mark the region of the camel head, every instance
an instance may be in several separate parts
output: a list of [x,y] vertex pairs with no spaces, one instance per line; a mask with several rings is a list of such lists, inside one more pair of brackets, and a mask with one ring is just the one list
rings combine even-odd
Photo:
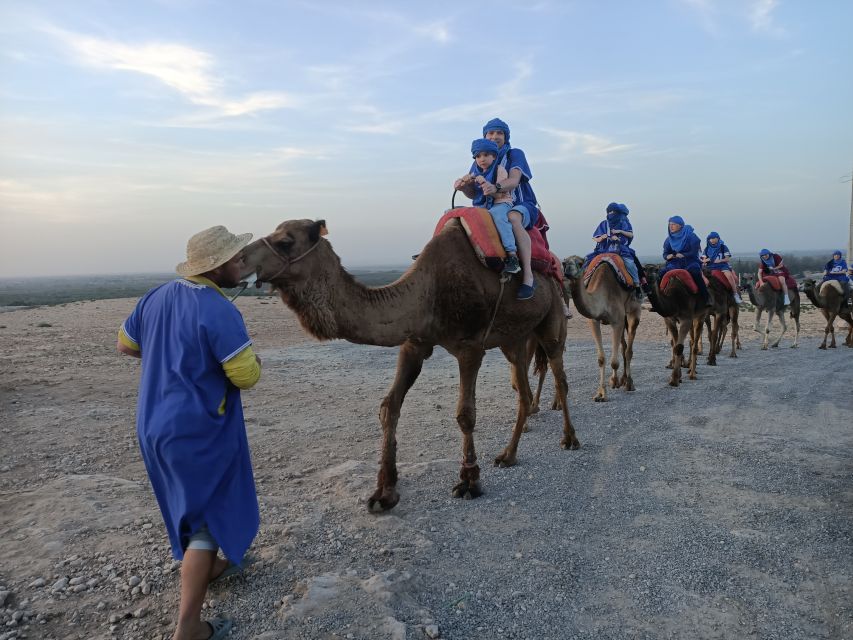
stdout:
[[585,260],[579,256],[574,255],[563,259],[562,264],[564,275],[567,278],[573,280],[579,278],[582,274],[582,267]]
[[803,291],[807,291],[811,290],[814,291],[816,287],[816,281],[810,278],[806,278],[803,283]]
[[643,266],[647,279],[649,283],[653,283],[657,282],[661,266],[653,263],[649,263],[644,265]]
[[249,244],[244,250],[245,269],[243,278],[256,273],[258,283],[269,282],[273,284],[294,283],[308,279],[311,275],[310,260],[315,249],[324,242],[322,236],[326,234],[325,220],[314,221],[303,219],[283,222],[270,234]]

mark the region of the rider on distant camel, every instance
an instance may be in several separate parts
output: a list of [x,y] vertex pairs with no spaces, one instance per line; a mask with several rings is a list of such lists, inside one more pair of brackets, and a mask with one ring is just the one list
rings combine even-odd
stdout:
[[714,231],[707,236],[705,249],[703,253],[700,257],[704,267],[712,271],[719,271],[723,273],[728,280],[734,295],[734,299],[737,304],[741,304],[742,300],[738,291],[738,285],[736,276],[729,263],[731,257],[731,253],[729,249],[721,239],[720,235]]
[[597,243],[593,252],[587,256],[587,263],[596,255],[603,253],[615,253],[621,256],[626,269],[633,280],[635,295],[638,300],[642,299],[641,283],[645,283],[645,275],[634,251],[630,246],[634,237],[633,228],[628,218],[629,209],[626,205],[621,203],[611,202],[606,209],[606,219],[602,221],[594,231],[592,239]]
[[784,296],[784,306],[790,305],[790,300],[788,292],[788,288],[789,282],[794,282],[792,277],[788,269],[783,263],[783,259],[781,255],[775,253],[771,253],[767,248],[760,251],[759,276],[759,286],[766,276],[777,276],[782,288]]
[[702,275],[699,259],[699,254],[701,242],[699,238],[695,233],[692,226],[686,225],[682,217],[676,215],[668,219],[668,234],[663,246],[663,257],[666,261],[665,266],[659,272],[661,278],[669,271],[680,269],[687,270],[691,275],[706,306],[711,306],[710,296]]

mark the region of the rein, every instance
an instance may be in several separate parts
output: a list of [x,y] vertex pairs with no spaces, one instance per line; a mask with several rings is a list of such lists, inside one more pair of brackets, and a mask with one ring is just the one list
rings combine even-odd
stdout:
[[322,238],[318,239],[316,243],[303,253],[295,258],[289,259],[284,256],[272,246],[267,237],[264,237],[260,239],[270,251],[282,262],[282,266],[273,276],[262,279],[259,276],[257,282],[263,282],[261,281],[271,282],[280,275],[292,264],[301,260],[314,250],[320,243]]

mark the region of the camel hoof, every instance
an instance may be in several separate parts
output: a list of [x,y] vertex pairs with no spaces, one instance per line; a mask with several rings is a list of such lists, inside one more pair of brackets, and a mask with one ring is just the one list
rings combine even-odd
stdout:
[[551,407],[549,408],[552,410],[559,410],[561,409],[561,405],[559,401],[560,400],[555,399],[552,403]]
[[697,375],[695,374],[689,374],[688,377],[689,380],[695,380],[697,379]]
[[368,510],[372,513],[380,513],[392,509],[399,501],[399,495],[395,488],[391,487],[381,489],[377,489],[367,501]]
[[607,402],[607,397],[605,396],[601,396],[597,395],[593,398],[595,402]]
[[736,353],[732,352],[729,356],[731,358],[736,358],[738,357]]
[[[833,344],[828,347],[830,348],[835,349],[836,347],[837,346]],[[793,349],[793,346],[792,347]]]
[[825,350],[828,348],[824,345],[821,345],[817,348],[820,350]]
[[795,349],[796,347],[797,349],[799,345],[797,344],[792,344],[790,348]]
[[522,428],[522,432],[525,433],[529,432],[531,430],[529,425],[526,421]]
[[761,348],[761,350],[768,350],[768,346],[767,345],[763,345]]
[[667,364],[665,368],[668,369],[673,369],[673,365],[670,363],[671,364]]
[[515,456],[510,457],[506,453],[502,453],[502,454],[496,457],[494,461],[494,465],[501,468],[506,468],[514,466],[517,464],[517,460]]
[[560,443],[561,448],[565,450],[576,450],[580,448],[580,443],[577,437],[573,436],[570,441],[564,437]]
[[528,415],[531,415],[539,413],[540,409],[538,404],[534,404],[533,406],[532,404],[529,410]]
[[672,378],[669,382],[669,385],[673,387],[678,387],[679,385],[679,381],[677,380],[672,380]]
[[625,384],[624,387],[625,387],[625,391],[630,392],[632,392],[636,390],[636,388],[634,384],[632,379],[628,379]]
[[707,365],[710,366],[716,366],[717,364],[715,360],[710,360],[710,358],[707,362]]
[[453,487],[452,493],[454,497],[468,500],[469,499],[474,499],[481,496],[483,492],[482,491],[479,482],[474,482],[462,481]]

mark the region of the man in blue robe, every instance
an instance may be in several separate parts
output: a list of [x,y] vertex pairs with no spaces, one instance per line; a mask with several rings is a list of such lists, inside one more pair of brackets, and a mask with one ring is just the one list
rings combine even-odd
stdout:
[[[242,252],[252,234],[234,235],[220,225],[195,234],[187,243],[187,260],[175,268],[181,277],[146,293],[120,328],[117,347],[120,352],[142,359],[137,411],[137,430],[142,456],[166,526],[174,557],[182,560],[180,611],[173,640],[223,639],[231,629],[231,620],[218,618],[202,622],[200,614],[209,583],[236,572],[259,527],[259,512],[239,390],[252,387],[260,377],[260,360],[254,355],[242,315],[220,289],[238,285],[243,267]],[[226,558],[216,557],[220,548]]]

